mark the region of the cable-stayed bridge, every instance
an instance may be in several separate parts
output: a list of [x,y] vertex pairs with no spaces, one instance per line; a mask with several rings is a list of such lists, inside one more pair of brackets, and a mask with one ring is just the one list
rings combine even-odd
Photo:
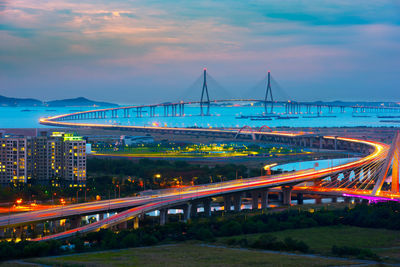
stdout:
[[[195,105],[199,106],[199,116],[208,116],[212,115],[212,106],[221,104],[238,102],[238,103],[262,105],[265,111],[261,114],[254,114],[254,117],[265,118],[284,116],[298,114],[315,114],[319,116],[326,114],[350,112],[356,113],[377,112],[400,112],[400,107],[371,106],[355,105],[349,106],[342,103],[304,102],[295,101],[288,96],[268,71],[267,75],[254,87],[249,90],[247,94],[253,96],[252,98],[245,97],[239,98],[233,98],[228,91],[224,88],[204,69],[202,74],[191,87],[189,87],[179,101],[156,104],[125,106],[113,108],[101,109],[71,113],[53,117],[51,121],[84,120],[99,119],[141,117],[175,117],[186,116],[185,107]],[[277,114],[274,107],[284,107],[284,111]],[[259,93],[264,90],[263,95]],[[278,95],[278,101],[276,95]]]

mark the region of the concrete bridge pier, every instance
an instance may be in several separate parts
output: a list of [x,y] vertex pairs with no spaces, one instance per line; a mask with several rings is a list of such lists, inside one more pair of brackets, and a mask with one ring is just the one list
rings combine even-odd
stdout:
[[337,203],[337,197],[332,197],[331,200],[332,203]]
[[17,239],[18,239],[22,240],[24,237],[24,227],[22,226],[18,226],[17,228],[16,226],[14,233],[16,234],[13,236]]
[[191,217],[192,205],[191,203],[186,203],[188,204],[185,204],[183,208],[184,222],[188,222],[186,221],[190,220]]
[[298,193],[296,197],[297,197],[297,203],[298,205],[302,205],[304,202],[304,198],[303,193]]
[[160,225],[165,225],[167,221],[168,209],[166,208],[161,209],[159,210],[160,214],[159,217],[160,215]]
[[80,227],[82,219],[82,217],[80,216],[75,216],[71,218],[70,221],[70,228],[73,229]]
[[209,198],[207,198],[203,200],[204,213],[207,217],[211,216],[211,199]]
[[123,222],[119,224],[118,225],[118,229],[119,231],[124,230],[125,230],[129,227],[127,227],[128,222],[126,221]]
[[224,211],[230,211],[231,209],[231,204],[232,206],[231,199],[231,195],[224,195]]
[[139,217],[134,217],[133,220],[133,229],[138,229],[139,227]]
[[292,186],[284,186],[283,188],[282,186],[283,200],[283,205],[291,205],[291,200]]
[[261,192],[261,208],[264,209],[268,208],[268,198],[269,194],[268,190],[265,190]]
[[192,201],[190,207],[190,217],[192,218],[197,216],[198,202],[196,201]]
[[252,204],[252,210],[256,210],[258,209],[259,195],[259,191],[253,191],[251,192]]
[[241,210],[242,200],[242,193],[237,193],[233,195],[233,199],[234,209],[235,212],[239,212]]
[[315,204],[322,204],[322,196],[318,195],[316,195],[315,198]]

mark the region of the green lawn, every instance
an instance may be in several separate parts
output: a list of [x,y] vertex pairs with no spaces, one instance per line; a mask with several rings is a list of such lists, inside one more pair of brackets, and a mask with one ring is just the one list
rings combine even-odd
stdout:
[[[387,249],[381,249],[384,248],[400,247],[400,231],[396,231],[383,229],[373,229],[339,225],[337,226],[317,227],[305,229],[296,229],[270,233],[267,233],[281,240],[287,237],[291,237],[294,239],[304,241],[310,248],[313,252],[324,254],[329,254],[333,245],[342,246],[348,246],[360,248],[366,248],[370,249],[379,255],[385,256]],[[240,237],[246,237],[249,241],[254,240],[262,234],[254,234],[252,235],[244,235]],[[219,242],[224,242],[230,238],[229,237],[219,238]],[[397,254],[400,261],[400,253]]]
[[31,259],[28,262],[35,262],[48,265],[65,266],[144,266],[148,267],[157,266],[319,266],[344,265],[355,264],[357,261],[352,261],[336,260],[320,258],[313,258],[302,256],[298,256],[274,254],[257,251],[237,249],[207,247],[195,244],[181,243],[182,244],[141,248],[136,248],[107,252],[99,252],[49,258]]

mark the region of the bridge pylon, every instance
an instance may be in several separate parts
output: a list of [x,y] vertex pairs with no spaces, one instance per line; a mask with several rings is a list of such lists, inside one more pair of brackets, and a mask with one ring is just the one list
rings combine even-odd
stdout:
[[391,186],[391,193],[399,193],[399,170],[400,148],[400,135],[399,131],[397,131],[387,155],[381,170],[379,174],[378,179],[373,189],[372,194],[375,195],[379,195],[381,190],[382,186],[387,178],[391,166],[392,171]]
[[[274,107],[273,98],[271,85],[270,76],[270,71],[268,71],[267,83],[266,90],[265,98],[264,103],[265,113],[273,113],[273,105]],[[270,102],[271,103],[270,112],[268,112],[268,102]]]
[[[201,111],[200,115],[203,116],[205,115],[208,116],[210,115],[210,102],[208,90],[207,84],[207,80],[206,78],[207,74],[207,70],[208,69],[204,68],[204,75],[202,91],[201,95],[200,106],[200,111]],[[204,114],[203,107],[204,104],[208,105],[207,106],[207,110],[206,114]],[[206,100],[202,100],[205,96]]]

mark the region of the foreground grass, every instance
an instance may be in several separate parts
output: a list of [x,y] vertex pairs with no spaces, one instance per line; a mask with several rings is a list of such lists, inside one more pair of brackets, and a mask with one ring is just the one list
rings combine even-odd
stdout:
[[[305,242],[310,248],[314,252],[321,254],[329,255],[333,245],[340,246],[345,246],[370,249],[374,252],[383,257],[388,256],[392,258],[400,260],[400,253],[397,254],[389,253],[388,248],[400,247],[400,231],[354,227],[350,226],[337,225],[337,226],[318,227],[303,229],[295,229],[269,233],[270,235],[282,240],[288,237]],[[261,234],[254,234],[248,235],[237,236],[236,238],[246,238],[250,241],[256,240]],[[218,242],[226,243],[227,240],[233,237],[225,237],[218,239]]]
[[74,255],[26,260],[26,261],[49,265],[66,266],[144,266],[148,267],[157,266],[314,266],[349,265],[358,263],[353,261],[309,257],[298,255],[286,255],[276,254],[259,251],[201,246],[202,245],[185,243],[183,244],[128,249],[106,252],[87,253]]

